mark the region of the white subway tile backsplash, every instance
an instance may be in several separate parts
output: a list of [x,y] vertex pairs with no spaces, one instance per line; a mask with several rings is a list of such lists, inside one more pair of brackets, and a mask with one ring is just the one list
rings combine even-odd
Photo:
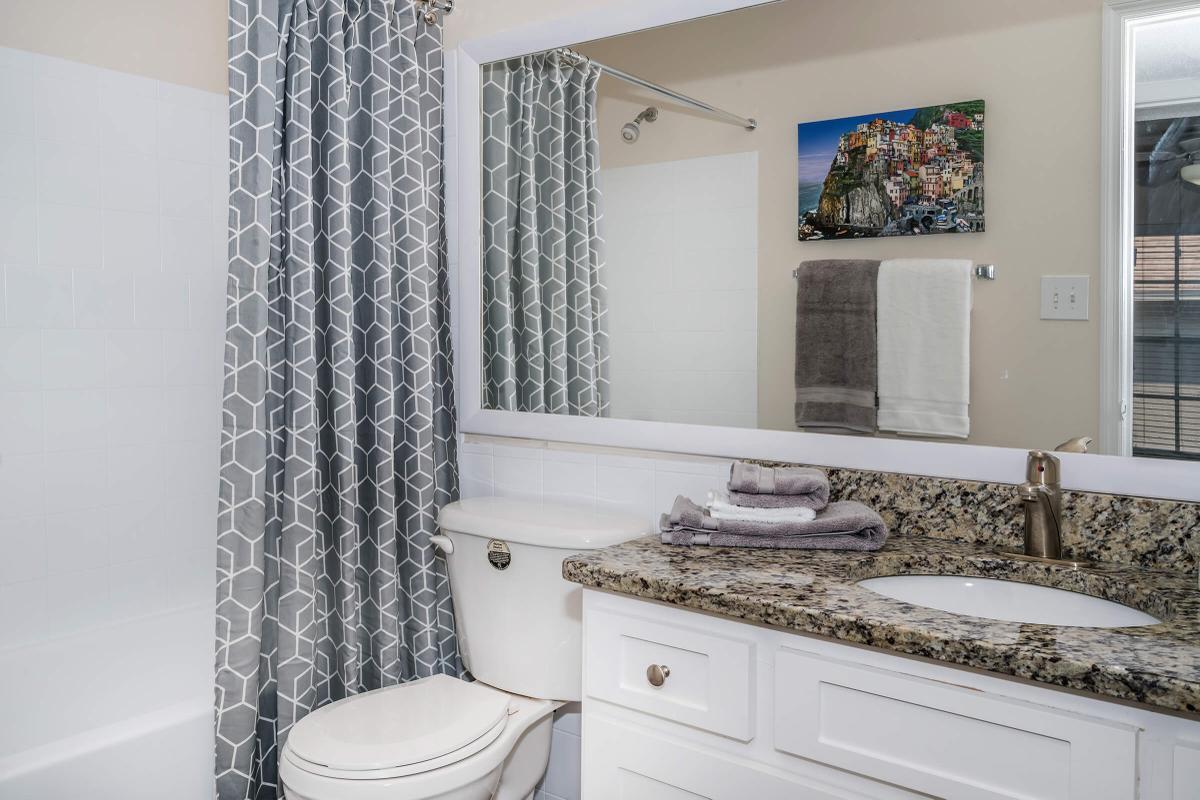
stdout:
[[38,242],[39,264],[45,266],[99,268],[102,263],[101,251],[102,243],[102,215],[99,206],[80,206],[46,203],[40,203],[38,207]]
[[565,503],[590,507],[595,505],[596,487],[596,470],[595,457],[591,454],[566,451],[546,451],[543,456],[543,500],[547,502]]
[[489,497],[493,495],[493,465],[491,453],[481,454],[464,448],[459,455],[459,470],[460,492],[462,498],[467,499],[482,497]]
[[[494,485],[493,489],[495,496],[529,500],[540,500],[542,493],[542,463],[539,454],[535,452],[535,457],[516,456],[498,453],[493,455]],[[512,451],[521,448],[505,448]]]
[[72,297],[72,276],[70,271],[61,269],[40,269],[35,267],[9,266],[5,268],[6,310],[6,324],[11,327],[34,328],[73,328]]

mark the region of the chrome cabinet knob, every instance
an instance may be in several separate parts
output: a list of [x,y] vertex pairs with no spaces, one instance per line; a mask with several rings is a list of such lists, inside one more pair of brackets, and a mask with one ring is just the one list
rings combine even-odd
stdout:
[[646,671],[646,676],[649,683],[655,687],[661,687],[670,673],[670,668],[665,665],[651,664]]

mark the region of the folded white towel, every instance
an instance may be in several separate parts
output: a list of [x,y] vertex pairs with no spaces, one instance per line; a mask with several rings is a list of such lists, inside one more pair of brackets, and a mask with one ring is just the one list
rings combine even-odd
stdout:
[[916,435],[965,438],[969,435],[970,331],[972,262],[964,260],[932,259],[899,259],[882,261],[878,275],[877,335],[878,341],[878,387],[879,401],[877,421],[878,429]]
[[705,508],[713,519],[722,519],[758,522],[807,522],[815,519],[816,513],[813,509],[801,507],[764,508],[741,506],[731,503],[728,494],[724,492],[709,492]]

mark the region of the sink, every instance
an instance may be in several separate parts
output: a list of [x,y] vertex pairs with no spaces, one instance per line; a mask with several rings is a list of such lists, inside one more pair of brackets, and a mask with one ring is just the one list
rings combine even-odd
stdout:
[[858,585],[884,596],[907,603],[963,615],[1013,622],[1062,626],[1108,628],[1134,627],[1158,624],[1160,620],[1146,613],[1118,603],[1072,591],[1010,581],[960,576],[900,575],[859,580]]

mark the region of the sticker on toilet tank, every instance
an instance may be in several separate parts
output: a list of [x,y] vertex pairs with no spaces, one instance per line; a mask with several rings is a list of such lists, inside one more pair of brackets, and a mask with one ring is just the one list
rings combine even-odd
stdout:
[[511,554],[506,543],[499,540],[492,539],[488,541],[487,550],[487,558],[492,567],[498,570],[504,570],[511,564]]

